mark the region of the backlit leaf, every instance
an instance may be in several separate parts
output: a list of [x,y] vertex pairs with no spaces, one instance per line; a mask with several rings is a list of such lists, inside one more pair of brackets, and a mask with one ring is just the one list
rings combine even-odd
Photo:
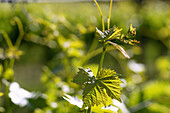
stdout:
[[97,78],[98,83],[101,87],[105,88],[108,95],[110,97],[113,99],[115,99],[119,101],[120,102],[121,102],[120,97],[121,92],[120,92],[122,88],[121,88],[120,84],[122,83],[120,79],[118,74],[113,70],[109,69],[104,69],[99,72],[98,79]]
[[87,69],[79,68],[79,70],[78,74],[74,77],[73,82],[79,84],[79,85],[83,85],[85,86],[83,94],[83,109],[89,106],[99,106],[97,105],[103,104],[105,107],[111,104],[113,102],[110,100],[115,99],[121,102],[120,97],[121,92],[120,92],[122,88],[121,89],[120,83],[122,83],[119,78],[119,76],[115,71],[108,69],[104,69],[100,71],[97,77],[91,76],[90,73],[92,73],[90,69]]

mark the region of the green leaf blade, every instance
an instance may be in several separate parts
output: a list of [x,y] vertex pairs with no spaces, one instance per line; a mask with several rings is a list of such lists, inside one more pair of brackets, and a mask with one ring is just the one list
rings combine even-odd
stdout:
[[97,78],[98,82],[99,80],[98,84],[101,87],[105,88],[108,95],[110,97],[113,99],[115,99],[121,102],[120,96],[122,88],[121,88],[120,84],[122,83],[118,76],[114,70],[106,69],[102,69],[104,70],[101,70],[98,76],[98,80]]
[[87,69],[79,68],[79,70],[78,74],[74,77],[73,82],[78,84],[80,85],[84,85],[83,98],[83,109],[88,108],[86,107],[97,106],[103,104],[105,107],[111,104],[112,104],[112,99],[115,99],[121,102],[120,96],[122,88],[121,88],[120,84],[122,83],[119,77],[119,73],[118,75],[114,70],[108,69],[103,69],[101,70],[96,78],[89,73],[92,73],[90,69]]
[[79,71],[73,79],[73,81],[71,81],[79,85],[83,85],[87,83],[92,81],[92,77],[91,76],[85,69],[81,68],[79,68]]
[[84,105],[83,103],[83,108],[85,108],[89,106],[97,106],[101,104],[104,104],[102,105],[106,106],[110,104],[112,103],[109,101],[108,100],[112,98],[109,98],[107,94],[105,89],[99,86],[97,82],[94,84],[90,84],[86,85],[86,86],[83,93],[83,99]]
[[113,85],[110,86],[107,84],[103,82],[100,82],[100,85],[105,88],[108,95],[110,97],[113,99],[115,99],[119,101],[120,102],[121,102],[120,95],[121,94],[120,89],[122,88],[116,85],[112,86]]

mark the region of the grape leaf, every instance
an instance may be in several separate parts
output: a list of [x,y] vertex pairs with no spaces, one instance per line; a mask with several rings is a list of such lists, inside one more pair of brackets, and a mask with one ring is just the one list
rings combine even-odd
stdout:
[[[97,106],[101,104],[104,104],[102,105],[107,106],[112,103],[111,99],[115,99],[121,102],[120,97],[121,92],[120,92],[122,88],[121,89],[120,83],[122,83],[119,78],[119,76],[114,70],[106,69],[102,69],[99,73],[97,77],[93,76],[88,76],[90,75],[87,71],[86,69],[80,68],[78,74],[74,77],[73,82],[78,84],[80,85],[84,85],[85,87],[83,93],[83,108],[85,108],[89,106]],[[92,71],[89,69],[88,69],[88,70]]]
[[115,27],[114,28],[110,28],[110,29],[103,32],[96,28],[96,35],[99,40],[99,41],[103,41],[107,40],[116,39],[120,37],[121,35],[121,31],[124,29],[120,29]]
[[136,28],[133,28],[132,24],[131,24],[128,31],[128,34],[133,36],[136,35]]
[[85,85],[83,84],[94,82],[94,77],[92,72],[91,69],[88,68],[88,69],[79,68],[79,71],[73,79],[73,82],[79,85]]
[[112,103],[108,103],[108,100],[112,98],[109,98],[104,88],[100,87],[98,84],[94,83],[91,84],[87,84],[84,89],[83,96],[83,103],[84,101],[83,106],[83,108],[85,108],[89,106],[93,106],[95,105],[97,106],[101,104],[102,103],[104,103],[102,104],[106,106]]
[[130,59],[130,58],[126,51],[119,45],[110,41],[106,41],[116,47],[126,58]]
[[102,105],[96,106],[95,105],[92,109],[93,112],[96,113],[118,113],[119,108],[113,105],[106,106],[106,107],[101,104]]
[[114,70],[108,69],[104,69],[100,71],[97,77],[98,77],[98,83],[101,87],[105,88],[108,95],[110,97],[113,99],[115,99],[119,101],[120,102],[121,102],[120,97],[121,92],[120,92],[122,88],[121,87],[120,85],[122,82],[119,77],[119,73],[118,75]]

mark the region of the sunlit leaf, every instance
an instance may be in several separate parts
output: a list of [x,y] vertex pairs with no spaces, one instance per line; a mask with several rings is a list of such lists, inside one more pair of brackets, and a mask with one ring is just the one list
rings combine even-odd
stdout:
[[121,92],[120,92],[122,88],[121,88],[120,84],[122,83],[119,77],[119,73],[118,75],[114,70],[108,69],[104,69],[100,71],[97,77],[98,82],[99,80],[98,84],[102,87],[105,88],[108,95],[110,97],[113,99],[115,99],[121,102],[120,97]]
[[101,88],[100,85],[96,82],[97,83],[87,84],[86,86],[83,93],[83,103],[84,101],[83,106],[83,108],[90,106],[95,106],[93,105],[99,106],[97,105],[104,104],[102,105],[106,106],[110,104],[112,103],[108,103],[111,98],[109,98],[107,94],[106,89],[105,90],[102,86]]
[[112,102],[108,100],[115,99],[121,102],[120,97],[121,92],[120,92],[122,88],[121,89],[120,83],[122,83],[119,78],[118,74],[114,71],[109,69],[104,69],[100,71],[97,77],[96,76],[95,78],[90,69],[87,69],[79,68],[79,70],[78,74],[74,77],[73,82],[79,84],[79,85],[83,85],[85,86],[83,94],[83,108],[85,108],[89,106],[97,106],[101,104],[102,104],[105,106],[107,106],[112,103]]

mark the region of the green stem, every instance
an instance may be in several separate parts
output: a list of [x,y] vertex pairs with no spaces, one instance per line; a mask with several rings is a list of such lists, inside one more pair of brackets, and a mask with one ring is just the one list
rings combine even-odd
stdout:
[[11,61],[8,63],[10,63],[9,66],[12,70],[15,62],[15,59],[13,58],[9,60]]
[[19,35],[16,41],[15,46],[17,48],[19,48],[21,42],[23,38],[24,34],[23,26],[21,21],[18,17],[14,17],[14,19],[16,22],[18,26],[19,31]]
[[5,31],[1,30],[0,31],[2,34],[9,48],[12,48],[13,46],[12,42],[9,37],[7,33]]
[[[102,53],[102,48],[99,48],[95,50],[82,57],[82,59],[80,63],[81,66],[83,66],[88,60],[97,55],[101,53]],[[107,48],[107,52],[108,51],[116,49],[112,46],[111,46]]]
[[102,56],[101,57],[99,66],[97,74],[98,77],[99,72],[102,68],[103,63],[105,54],[106,53],[106,49],[108,45],[109,44],[105,45],[104,44],[103,49]]
[[10,106],[10,101],[8,96],[9,92],[9,86],[6,86],[5,84],[5,103],[6,113],[10,113],[10,108],[9,110]]

